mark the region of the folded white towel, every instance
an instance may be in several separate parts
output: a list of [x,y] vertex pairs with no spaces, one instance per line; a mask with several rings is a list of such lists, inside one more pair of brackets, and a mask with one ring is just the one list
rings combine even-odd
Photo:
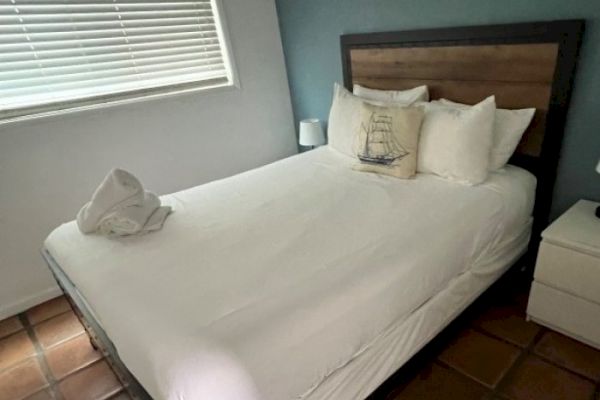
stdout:
[[[100,221],[98,227],[98,232],[105,235],[132,235],[162,228],[163,221],[171,210],[171,207],[160,207],[161,204],[159,198],[153,193],[146,191],[143,204],[139,206],[129,206],[107,213]],[[158,209],[163,210],[157,214]]]
[[169,206],[161,206],[154,211],[144,226],[142,232],[149,232],[161,229],[167,216],[172,212],[172,208]]
[[77,217],[78,226],[83,233],[90,233],[97,232],[105,235],[118,236],[139,234],[161,229],[164,221],[171,211],[171,207],[161,207],[160,199],[153,193],[145,191],[137,178],[128,172],[120,169],[113,169],[105,178],[93,195],[92,200],[81,209]]
[[121,169],[113,169],[104,179],[93,195],[91,201],[84,205],[77,215],[77,222],[80,230],[84,233],[91,233],[97,230],[98,224],[103,216],[112,211],[129,206],[141,206],[144,202],[144,190],[138,179],[130,173]]

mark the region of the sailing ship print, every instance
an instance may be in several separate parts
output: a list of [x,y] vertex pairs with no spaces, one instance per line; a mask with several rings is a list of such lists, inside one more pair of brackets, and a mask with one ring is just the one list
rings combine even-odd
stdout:
[[360,160],[366,163],[385,165],[390,165],[395,161],[406,157],[409,153],[404,147],[397,142],[393,130],[393,119],[390,115],[379,114],[372,112],[367,125],[361,123],[361,129],[364,136],[364,143],[357,155]]

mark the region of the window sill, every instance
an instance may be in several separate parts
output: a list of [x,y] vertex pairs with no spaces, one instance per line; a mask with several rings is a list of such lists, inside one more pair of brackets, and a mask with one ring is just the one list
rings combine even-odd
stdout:
[[92,104],[88,104],[79,106],[75,105],[71,107],[29,114],[21,116],[9,117],[0,120],[0,126],[33,120],[88,111],[104,109],[125,105],[146,102],[156,100],[183,96],[200,93],[211,93],[224,91],[239,90],[240,88],[239,84],[235,78],[233,82],[223,83],[216,84],[183,89],[176,89],[159,93],[148,94],[125,98],[112,100],[108,99],[105,101]]

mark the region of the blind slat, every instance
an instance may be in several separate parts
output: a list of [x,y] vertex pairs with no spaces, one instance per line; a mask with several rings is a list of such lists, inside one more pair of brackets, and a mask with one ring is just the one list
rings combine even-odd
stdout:
[[6,65],[12,62],[33,61],[55,61],[59,62],[63,58],[86,57],[90,58],[108,56],[115,54],[154,50],[161,50],[165,48],[174,49],[179,47],[200,46],[207,51],[211,51],[221,49],[217,38],[201,39],[193,39],[180,39],[156,42],[136,43],[129,43],[113,45],[73,48],[42,50],[36,51],[35,54],[28,51],[0,52],[0,70]]
[[13,70],[17,68],[23,68],[30,64],[49,66],[63,65],[72,63],[91,62],[127,57],[132,54],[150,54],[150,52],[160,53],[161,52],[169,53],[178,52],[180,49],[187,52],[187,48],[194,48],[203,56],[206,52],[221,51],[219,43],[213,40],[212,42],[196,39],[169,42],[162,42],[158,44],[153,43],[131,44],[118,45],[114,46],[92,47],[81,49],[73,49],[42,51],[38,52],[34,55],[27,52],[19,52],[0,54],[0,71]]
[[75,39],[81,40],[98,38],[131,36],[177,32],[188,32],[211,33],[216,31],[215,24],[207,24],[203,25],[197,24],[195,25],[152,26],[111,28],[105,29],[83,30],[44,32],[30,32],[26,31],[19,33],[2,34],[0,37],[0,43],[10,43],[21,42],[32,43],[38,41],[55,41]]
[[[68,83],[43,86],[47,89],[42,93],[25,92],[23,93],[13,93],[9,96],[0,100],[0,103],[7,109],[13,109],[17,107],[6,106],[7,104],[20,106],[24,105],[31,106],[44,103],[35,99],[46,99],[53,98],[63,100],[75,100],[75,97],[70,97],[75,93],[79,95],[84,94],[91,96],[105,95],[130,90],[144,89],[178,84],[188,82],[195,82],[197,73],[201,73],[208,79],[223,78],[220,70],[200,67],[191,67],[187,66],[169,71],[157,71],[143,75],[144,81],[131,80],[128,76],[113,77],[95,80],[85,81],[79,84],[75,85]],[[173,76],[174,71],[177,75]],[[77,99],[82,98],[78,96]]]
[[220,51],[206,52],[199,55],[192,48],[185,52],[173,52],[170,54],[161,54],[157,56],[148,55],[132,57],[122,56],[118,59],[114,59],[109,61],[83,63],[79,62],[64,63],[56,66],[46,66],[33,62],[23,65],[19,69],[5,70],[0,69],[0,82],[12,82],[13,85],[18,86],[23,84],[22,79],[32,79],[32,75],[43,79],[47,79],[64,76],[68,79],[73,79],[72,74],[81,73],[96,73],[99,71],[112,71],[125,66],[141,66],[161,63],[162,60],[181,59],[192,59],[205,64],[214,59],[222,60]]
[[191,25],[201,30],[205,27],[210,27],[214,29],[214,22],[212,17],[181,17],[179,18],[165,18],[134,20],[111,20],[88,22],[73,22],[66,26],[63,22],[47,23],[33,23],[11,24],[4,24],[0,25],[0,34],[16,34],[20,35],[24,33],[53,33],[66,32],[71,33],[78,32],[95,31],[107,29],[148,28],[155,26],[168,27]]
[[106,3],[92,2],[88,3],[76,2],[66,2],[62,3],[57,1],[47,3],[34,1],[32,2],[14,1],[14,3],[10,2],[6,2],[0,3],[0,14],[14,15],[15,14],[24,14],[79,13],[100,13],[113,12],[117,10],[128,11],[155,11],[176,10],[189,9],[191,4],[193,9],[206,10],[210,10],[212,5],[208,2],[179,2],[175,1],[171,2],[122,2]]
[[8,24],[35,23],[43,23],[62,22],[66,20],[74,22],[86,22],[101,21],[112,18],[119,17],[123,20],[152,19],[159,17],[163,18],[172,18],[193,16],[196,17],[213,17],[212,10],[192,9],[182,9],[180,10],[164,10],[159,12],[153,11],[120,11],[118,16],[113,13],[73,13],[63,14],[59,13],[49,14],[44,14],[0,13],[0,22]]
[[0,54],[5,52],[24,51],[35,55],[37,51],[64,49],[73,49],[114,45],[125,44],[129,44],[158,43],[175,40],[194,39],[218,40],[217,31],[213,32],[205,32],[202,34],[198,32],[180,32],[160,34],[154,34],[134,36],[128,36],[101,38],[85,39],[74,39],[62,41],[41,41],[35,42],[35,46],[30,42],[0,44]]
[[20,109],[29,112],[37,107],[46,109],[53,104],[62,104],[89,99],[100,99],[104,101],[112,95],[140,92],[195,82],[228,82],[229,73],[217,27],[218,17],[210,0],[104,0],[0,0],[0,117],[17,115]]
[[[36,93],[45,91],[51,88],[54,90],[59,90],[68,87],[82,87],[85,85],[94,85],[106,81],[120,80],[129,81],[140,79],[144,76],[152,76],[152,73],[159,72],[163,72],[169,74],[179,69],[186,68],[192,68],[203,71],[216,71],[221,72],[223,64],[219,63],[204,65],[194,60],[185,60],[139,67],[126,67],[113,71],[105,71],[101,74],[81,74],[76,82],[68,79],[40,79],[35,82],[35,86],[24,86],[16,88],[5,87],[3,83],[0,86],[3,96],[9,97],[24,93]],[[5,98],[1,99],[4,103]]]

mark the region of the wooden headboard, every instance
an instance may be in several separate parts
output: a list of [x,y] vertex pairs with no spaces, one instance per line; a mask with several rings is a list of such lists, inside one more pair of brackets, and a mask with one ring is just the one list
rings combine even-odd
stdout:
[[355,83],[378,89],[406,89],[421,85],[428,85],[431,99],[445,98],[464,103],[474,104],[491,95],[495,95],[498,108],[537,108],[534,119],[510,162],[530,170],[538,179],[533,237],[533,244],[548,221],[560,150],[573,81],[578,52],[584,28],[583,19],[547,22],[392,32],[341,35],[341,44],[344,84],[350,91]]

